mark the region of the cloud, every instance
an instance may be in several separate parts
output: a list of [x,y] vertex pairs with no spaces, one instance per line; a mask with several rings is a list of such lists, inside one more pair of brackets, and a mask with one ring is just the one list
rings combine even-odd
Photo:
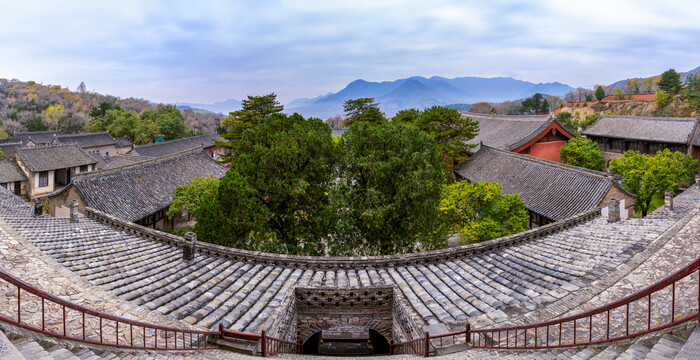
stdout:
[[413,76],[509,76],[516,74],[520,79],[538,82],[560,81],[575,86],[611,82],[632,76],[653,75],[672,67],[685,71],[700,65],[698,49],[700,24],[694,19],[700,5],[650,1],[584,2],[546,1],[333,1],[279,1],[235,2],[223,1],[126,1],[106,3],[87,1],[23,3],[11,2],[2,5],[3,23],[0,34],[0,76],[65,85],[74,88],[81,80],[99,92],[170,102],[178,101],[209,102],[275,91],[284,102],[338,90],[356,78],[377,81]]

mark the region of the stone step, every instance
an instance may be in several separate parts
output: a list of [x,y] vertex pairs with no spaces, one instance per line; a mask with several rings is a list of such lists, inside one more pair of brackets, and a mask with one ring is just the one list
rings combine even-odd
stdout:
[[618,356],[626,351],[631,344],[625,344],[615,343],[617,344],[612,344],[608,346],[602,351],[596,355],[589,359],[593,360],[612,360],[617,358]]
[[652,348],[650,352],[646,355],[645,359],[674,359],[685,343],[688,337],[678,332],[670,333],[664,334]]
[[21,338],[12,342],[15,348],[25,359],[30,360],[47,360],[52,359],[51,355],[38,343],[31,339]]
[[700,359],[700,326],[696,326],[679,352],[676,356],[674,360],[687,360]]

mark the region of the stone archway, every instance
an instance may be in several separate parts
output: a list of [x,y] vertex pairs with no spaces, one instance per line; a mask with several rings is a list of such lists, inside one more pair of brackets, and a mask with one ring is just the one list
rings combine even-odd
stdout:
[[393,339],[393,318],[394,298],[393,287],[379,287],[352,289],[320,288],[295,288],[295,300],[297,320],[297,339],[305,343],[311,336],[325,329],[337,328],[341,326],[363,328],[374,331],[388,341]]

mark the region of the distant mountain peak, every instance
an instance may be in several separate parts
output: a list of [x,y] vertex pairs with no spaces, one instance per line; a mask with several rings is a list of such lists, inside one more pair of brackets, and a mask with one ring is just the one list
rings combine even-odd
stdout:
[[290,113],[297,112],[306,116],[312,116],[322,118],[329,118],[343,113],[343,103],[347,100],[361,98],[375,98],[380,104],[380,108],[388,116],[392,116],[401,109],[414,108],[420,109],[434,105],[460,104],[471,104],[479,101],[494,102],[526,98],[538,92],[550,95],[563,95],[575,89],[567,85],[557,82],[537,84],[508,77],[485,78],[477,77],[459,77],[450,79],[438,76],[427,78],[420,76],[414,76],[392,81],[372,82],[361,79],[355,80],[339,91],[311,99],[296,99],[285,106],[285,111]]

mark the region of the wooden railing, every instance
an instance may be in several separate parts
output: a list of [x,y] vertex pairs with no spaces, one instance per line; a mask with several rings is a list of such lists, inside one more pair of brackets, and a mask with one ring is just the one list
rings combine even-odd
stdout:
[[101,312],[81,306],[38,289],[0,269],[0,289],[3,295],[1,301],[0,320],[26,329],[57,337],[86,343],[124,348],[159,350],[190,350],[214,348],[212,341],[220,332],[193,330],[161,326],[137,321]]
[[572,316],[531,325],[485,329],[471,330],[469,334],[472,347],[479,348],[512,349],[535,349],[568,347],[604,343],[638,336],[670,327],[693,319],[700,318],[698,310],[700,306],[700,257],[690,264],[663,280],[641,291],[604,306]]
[[283,353],[298,354],[302,354],[302,344],[283,340],[268,336],[264,330],[260,334],[256,334],[240,332],[227,329],[221,324],[219,324],[219,331],[221,334],[223,339],[257,344],[260,350],[260,356],[265,357],[268,355],[279,354]]
[[456,345],[462,343],[466,344],[468,342],[470,330],[470,325],[468,322],[464,330],[437,335],[433,336],[426,332],[423,338],[411,340],[390,345],[390,354],[413,354],[427,356],[433,353],[437,347]]

